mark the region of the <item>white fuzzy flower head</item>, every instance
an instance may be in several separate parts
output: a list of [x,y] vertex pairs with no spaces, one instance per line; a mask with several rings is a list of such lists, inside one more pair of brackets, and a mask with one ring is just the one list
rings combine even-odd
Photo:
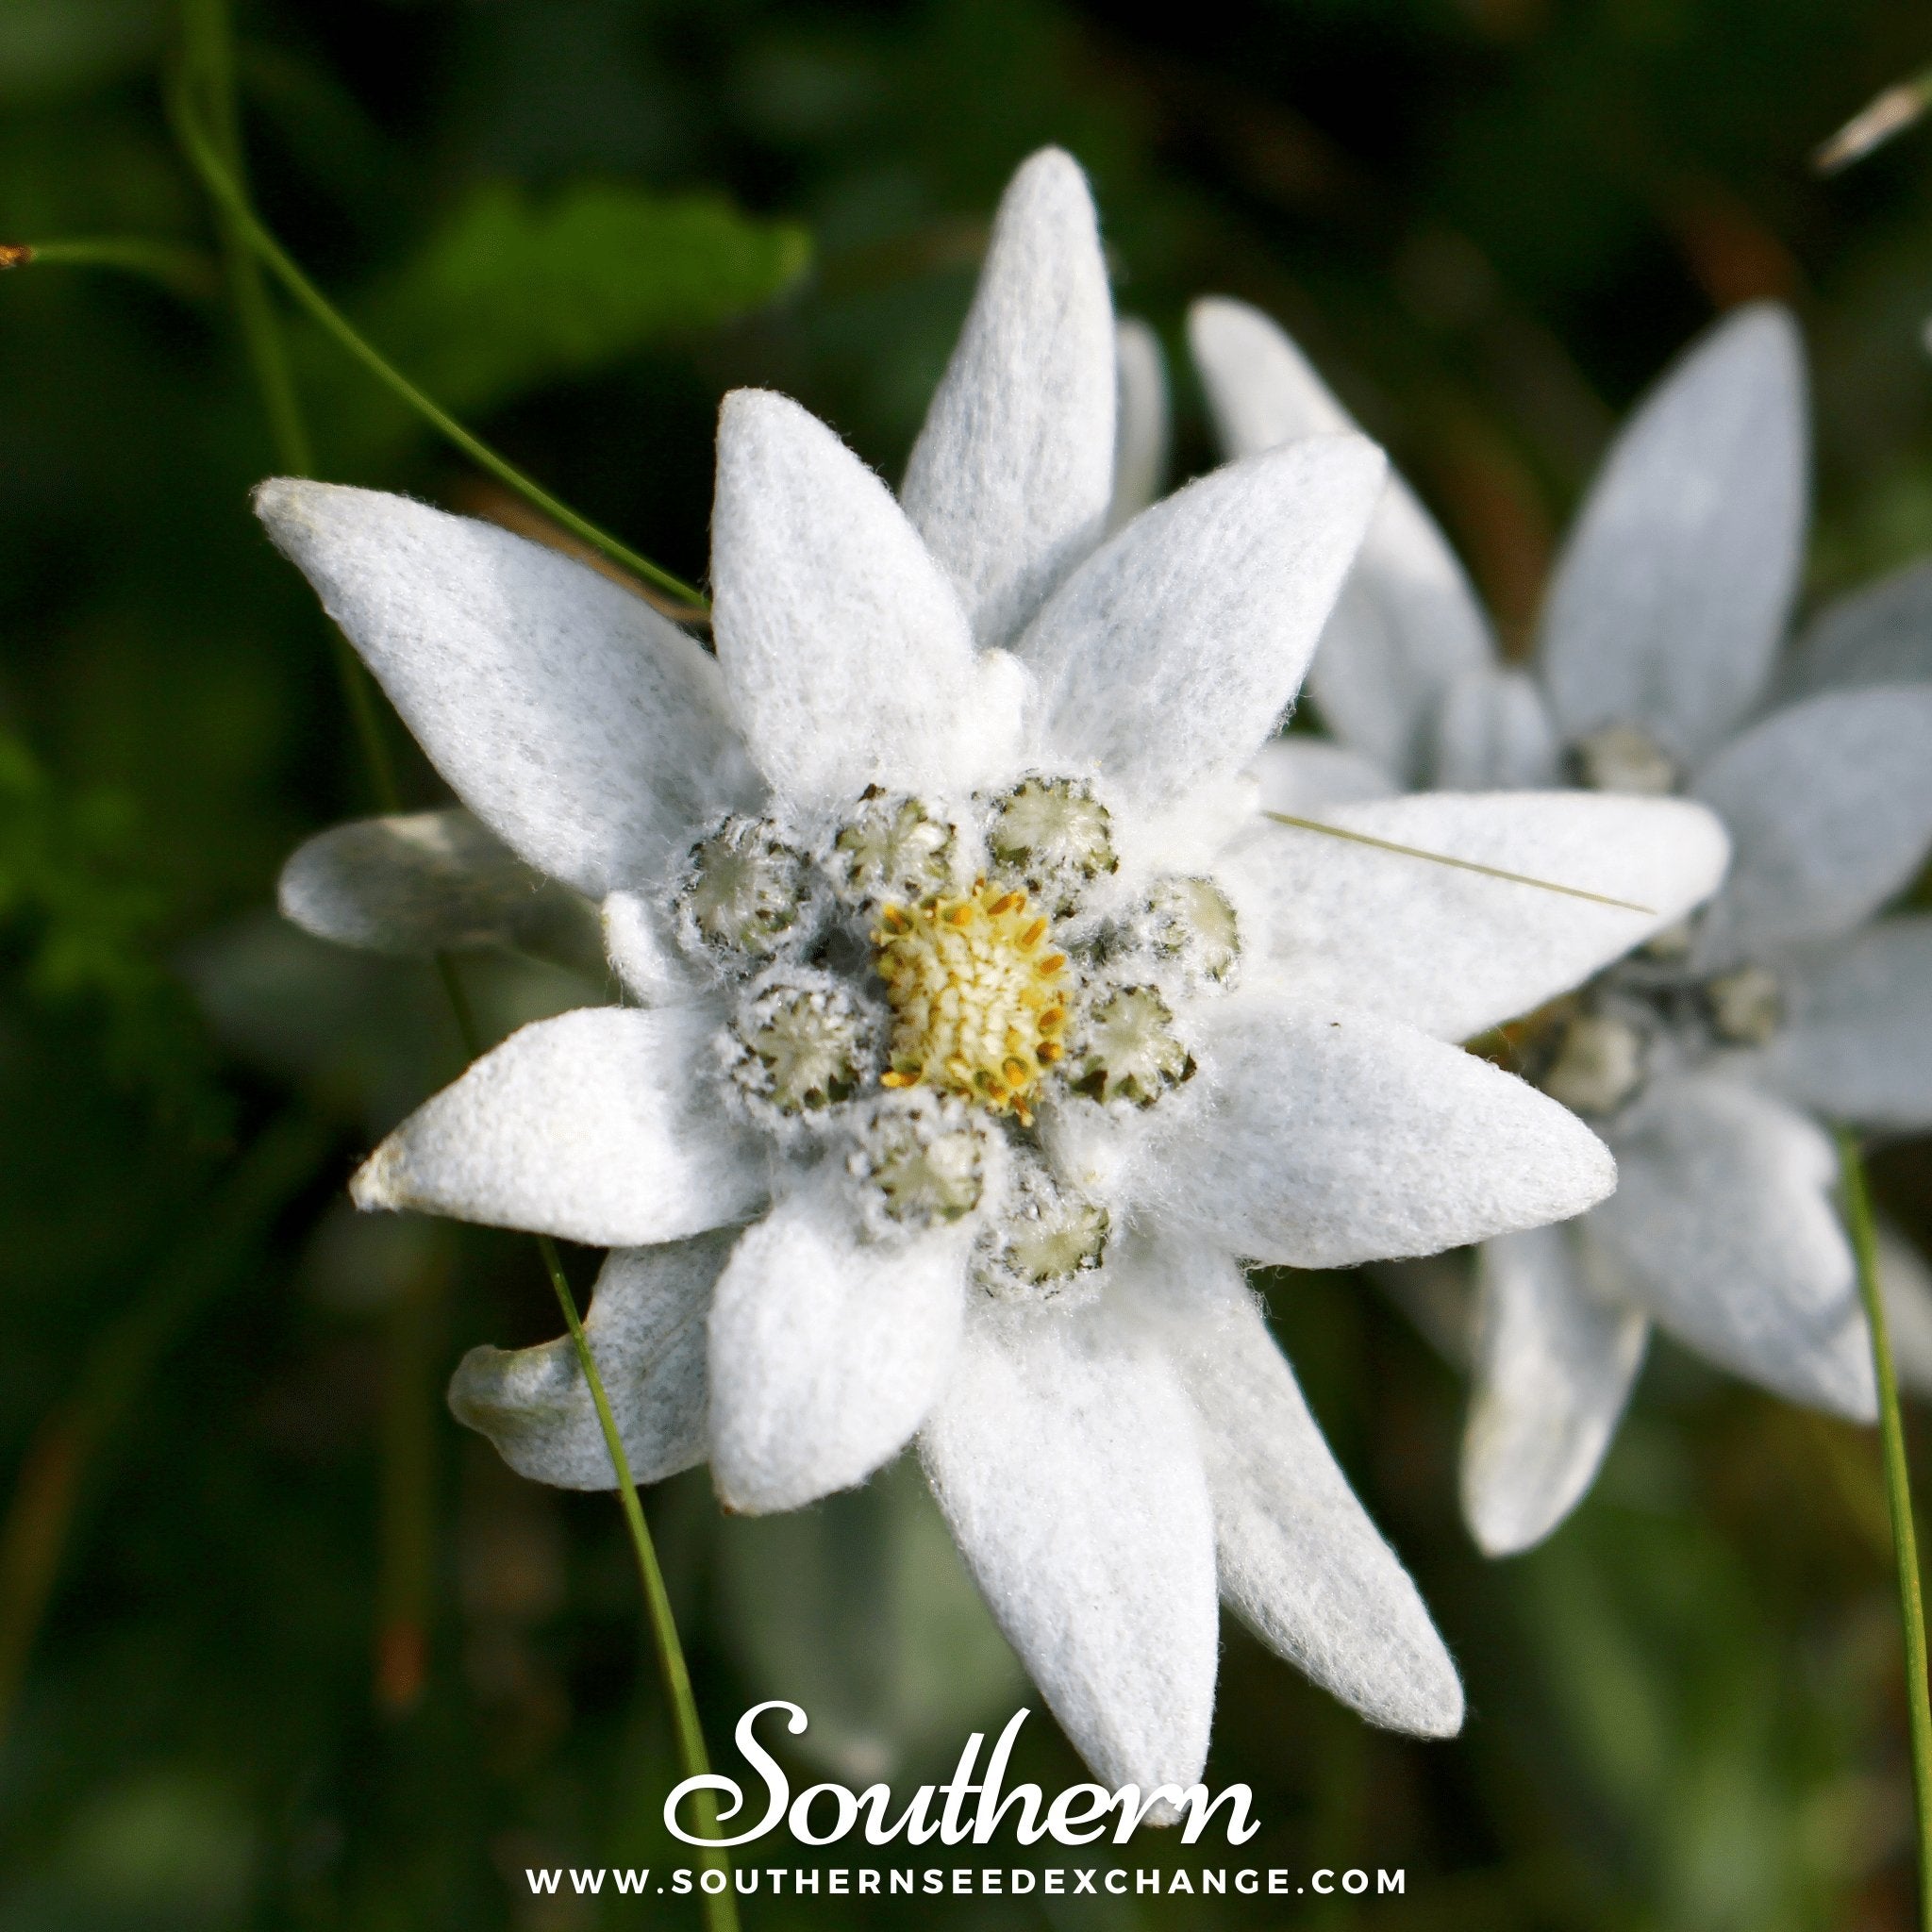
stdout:
[[[1487,1242],[1478,1261],[1476,1386],[1464,1457],[1464,1507],[1480,1543],[1494,1553],[1522,1549],[1549,1532],[1587,1491],[1618,1423],[1654,1323],[1714,1361],[1806,1405],[1865,1419],[1875,1410],[1869,1339],[1834,1198],[1838,1168],[1825,1122],[1923,1130],[1932,1117],[1932,921],[1877,914],[1922,866],[1932,829],[1932,574],[1923,565],[1824,611],[1780,668],[1778,654],[1801,574],[1807,495],[1805,378],[1797,331],[1782,310],[1757,306],[1725,320],[1661,381],[1617,439],[1557,565],[1529,667],[1507,667],[1450,547],[1407,488],[1392,483],[1312,668],[1324,712],[1346,744],[1275,778],[1320,796],[1372,796],[1407,786],[1574,785],[1591,794],[1690,798],[1723,820],[1735,854],[1724,888],[1692,918],[1666,927],[1587,987],[1512,1030],[1523,1071],[1604,1132],[1621,1162],[1617,1195],[1572,1224]],[[1218,300],[1196,308],[1192,342],[1231,451],[1348,423],[1296,348],[1254,310]]]
[[[1223,1597],[1285,1655],[1376,1722],[1440,1735],[1461,1721],[1457,1676],[1407,1575],[1347,1488],[1243,1282],[1243,1262],[1321,1267],[1431,1251],[1577,1212],[1611,1188],[1610,1157],[1574,1115],[1453,1042],[1561,993],[1688,910],[1715,883],[1723,844],[1705,812],[1676,801],[1495,797],[1423,801],[1435,818],[1388,836],[1636,901],[1643,914],[1315,836],[1260,817],[1249,771],[1280,724],[1381,490],[1384,464],[1358,436],[1322,436],[1226,467],[1133,514],[1156,437],[1116,422],[1116,336],[1091,203],[1075,165],[1049,151],[1022,168],[1003,205],[975,302],[896,497],[824,425],[780,395],[736,391],[721,410],[711,563],[714,655],[607,578],[507,534],[394,498],[306,483],[265,485],[259,508],[475,820],[476,881],[435,879],[466,937],[518,942],[513,880],[595,904],[628,1004],[580,1009],[517,1032],[396,1128],[356,1177],[357,1200],[545,1231],[612,1249],[587,1324],[636,1473],[648,1482],[704,1459],[731,1508],[784,1510],[863,1480],[913,1442],[977,1583],[1070,1736],[1107,1782],[1194,1782],[1206,1752]],[[584,1382],[568,1344],[466,1359],[451,1399],[525,1474],[582,1488],[612,1480]],[[435,945],[439,920],[418,902],[421,845],[380,824],[321,835],[290,861],[283,903],[313,931]]]

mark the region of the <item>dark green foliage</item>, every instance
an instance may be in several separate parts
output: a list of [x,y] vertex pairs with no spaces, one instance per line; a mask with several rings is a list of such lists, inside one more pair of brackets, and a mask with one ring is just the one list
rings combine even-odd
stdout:
[[[695,1924],[676,1900],[531,1912],[525,1866],[666,1862],[659,1804],[676,1774],[615,1509],[521,1484],[442,1412],[440,1390],[464,1348],[544,1339],[557,1316],[526,1242],[347,1217],[341,1188],[357,1153],[460,1060],[428,969],[334,957],[273,927],[275,869],[306,831],[372,805],[313,604],[246,512],[272,448],[228,314],[122,272],[48,265],[0,278],[0,1504],[102,1385],[117,1399],[75,1483],[65,1552],[0,1757],[0,1932]],[[1443,515],[1490,596],[1521,636],[1557,531],[1618,410],[1718,306],[1769,292],[1796,302],[1814,351],[1821,416],[1817,586],[1829,588],[1932,546],[1932,130],[1823,185],[1805,157],[1867,96],[1932,55],[1924,6],[1871,0],[1265,0],[1128,17],[1080,0],[264,0],[239,8],[251,172],[263,210],[300,258],[400,366],[569,502],[693,581],[703,578],[716,398],[743,382],[791,391],[896,476],[963,309],[993,197],[1031,146],[1063,142],[1093,173],[1123,303],[1177,346],[1187,300],[1220,290],[1276,310]],[[1875,1442],[1718,1380],[1660,1347],[1599,1492],[1541,1553],[1501,1566],[1475,1557],[1454,1514],[1460,1381],[1362,1281],[1278,1275],[1267,1283],[1283,1336],[1344,1465],[1417,1576],[1469,1678],[1466,1736],[1427,1747],[1371,1731],[1231,1628],[1210,1779],[1251,1782],[1264,1824],[1252,1863],[1407,1868],[1403,1900],[1019,1902],[920,1901],[917,1913],[757,1901],[747,1924],[1260,1925],[1707,1932],[1910,1924],[1903,1714]],[[794,1554],[795,1524],[719,1527],[702,1476],[648,1497],[715,1749],[747,1702],[811,1686],[843,1776],[883,1735],[904,1783],[942,1772],[980,1695],[1009,1710],[1003,1658],[899,1487],[837,1508],[814,1562]],[[133,234],[212,245],[158,107],[175,21],[161,0],[14,0],[0,11],[0,242]],[[329,475],[475,508],[477,482],[323,341],[292,329],[300,382]],[[559,982],[477,961],[463,969],[497,1031],[572,996]],[[420,1613],[428,1662],[415,1703],[377,1672],[378,1634]],[[1924,1150],[1906,1148],[1878,1175],[1890,1208],[1923,1237],[1932,1217]],[[829,1644],[841,1570],[875,1580],[858,1641]],[[1080,1774],[1038,1713],[1020,1770],[1056,1786]],[[1181,467],[1209,460],[1198,395],[1175,371]],[[391,729],[409,803],[438,800],[435,778]],[[948,1740],[905,1720],[943,1673]],[[295,1164],[256,1193],[263,1147]]]
[[[506,182],[476,190],[358,309],[370,338],[441,403],[463,415],[487,410],[547,383],[602,373],[644,346],[714,326],[765,302],[795,281],[810,256],[807,234],[795,225],[753,222],[715,194],[655,195],[610,184],[580,183],[542,201]],[[322,391],[333,404],[323,412],[333,424],[365,417],[395,436],[423,426],[331,349]]]

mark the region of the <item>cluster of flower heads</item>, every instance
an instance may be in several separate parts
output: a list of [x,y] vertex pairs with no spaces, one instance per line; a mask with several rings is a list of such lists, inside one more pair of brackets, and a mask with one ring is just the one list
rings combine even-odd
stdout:
[[1238,917],[1212,879],[1161,872],[1124,891],[1109,809],[1086,777],[1035,774],[955,807],[871,784],[842,812],[803,820],[731,814],[694,844],[672,894],[672,924],[688,961],[728,1000],[728,1019],[717,1038],[720,1105],[790,1149],[820,1152],[844,1167],[866,1231],[882,1241],[960,1222],[984,1207],[972,1271],[979,1290],[1008,1299],[1060,1296],[1100,1268],[1110,1229],[1108,1209],[1058,1177],[1040,1148],[1038,1111],[1074,1097],[1144,1112],[1196,1072],[1175,1008],[1234,986],[1240,955]]
[[[1617,1209],[1615,1145],[1641,1151],[1634,1110],[1693,1063],[1789,1046],[1793,980],[1764,986],[1757,927],[1796,858],[1737,807],[1717,741],[1749,707],[1751,680],[1683,672],[1702,706],[1688,738],[1622,700],[1655,666],[1567,705],[1552,736],[1520,675],[1499,671],[1462,579],[1418,508],[1260,317],[1210,304],[1194,334],[1235,459],[1158,502],[1159,364],[1143,331],[1115,325],[1091,204],[1076,166],[1051,151],[1023,166],[1004,199],[974,306],[896,495],[795,403],[756,391],[727,395],[720,416],[709,647],[641,599],[554,551],[400,498],[293,481],[264,485],[258,509],[388,692],[463,808],[336,828],[308,841],[284,871],[283,909],[323,937],[405,952],[487,942],[542,948],[596,918],[620,997],[523,1028],[396,1127],[355,1177],[357,1201],[549,1232],[609,1249],[586,1324],[633,1468],[647,1482],[703,1461],[731,1508],[785,1510],[865,1480],[910,1445],[992,1611],[1075,1745],[1110,1783],[1193,1783],[1208,1743],[1221,1603],[1371,1721],[1440,1736],[1462,1721],[1457,1670],[1409,1580],[1329,1455],[1243,1274],[1248,1264],[1332,1268],[1484,1244],[1499,1260],[1486,1387],[1532,1407],[1472,1434],[1551,1441],[1551,1414],[1614,1379],[1577,1362],[1598,1345],[1635,1366],[1629,1314],[1596,1286],[1542,1356],[1524,1356],[1509,1267]],[[608,1487],[613,1471],[572,1347],[559,1342],[465,1358],[451,1401],[524,1474],[569,1487]],[[1317,691],[1331,727],[1386,709],[1383,766],[1283,726],[1324,629]],[[1515,1072],[1462,1047],[1533,1014]],[[1619,510],[1608,577],[1629,577],[1651,526]],[[1659,1158],[1680,1194],[1636,1216],[1647,1227],[1681,1214],[1696,1147]],[[1819,1356],[1864,1401],[1832,1302]],[[1848,926],[1896,883],[1897,865],[1833,903]],[[1439,740],[1503,759],[1478,776],[1421,748]],[[1693,932],[1684,924],[1720,886],[1735,838],[1741,867]],[[1777,499],[1775,466],[1740,460],[1760,498]],[[1730,636],[1729,588],[1697,607]]]
[[[1446,540],[1396,479],[1318,654],[1311,682],[1335,743],[1298,766],[1303,799],[1382,794],[1408,786],[1548,786],[1702,800],[1726,824],[1734,853],[1724,888],[1698,912],[1508,1032],[1512,1063],[1600,1130],[1620,1158],[1619,1191],[1583,1218],[1485,1243],[1479,1257],[1463,1497],[1472,1530],[1496,1555],[1543,1538],[1587,1491],[1624,1409],[1654,1323],[1713,1361],[1795,1400],[1861,1420],[1876,1413],[1870,1342],[1838,1208],[1830,1123],[1894,1132],[1932,1127],[1932,921],[1879,913],[1924,864],[1932,824],[1932,571],[1922,565],[1825,609],[1790,653],[1781,650],[1804,566],[1808,429],[1801,347],[1785,311],[1756,306],[1723,322],[1660,381],[1615,441],[1557,564],[1529,665],[1507,666]],[[1236,453],[1344,425],[1348,419],[1290,340],[1254,309],[1218,299],[1196,306],[1190,336],[1227,447]],[[1932,1301],[1908,1250],[1889,1242],[1885,1284],[1906,1371],[1923,1383],[1932,1369]]]

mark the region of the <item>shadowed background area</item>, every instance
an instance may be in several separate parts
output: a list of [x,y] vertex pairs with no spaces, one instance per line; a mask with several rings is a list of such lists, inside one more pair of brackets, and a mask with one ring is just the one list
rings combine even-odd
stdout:
[[[448,1010],[427,969],[330,951],[275,921],[275,869],[306,832],[373,806],[317,610],[246,510],[274,449],[220,286],[206,219],[160,105],[179,26],[161,0],[12,0],[0,17],[0,242],[142,236],[175,245],[142,272],[50,259],[0,276],[0,1928],[571,1927],[643,1922],[637,1901],[529,1898],[525,1867],[672,1862],[658,1807],[677,1773],[616,1508],[525,1485],[446,1415],[441,1390],[465,1348],[543,1340],[557,1312],[526,1241],[348,1212],[343,1185],[357,1156],[461,1062]],[[1923,9],[1900,0],[1208,0],[1143,24],[1059,0],[804,6],[743,0],[342,0],[240,8],[240,83],[258,203],[295,253],[394,359],[567,501],[687,578],[703,579],[716,399],[745,382],[788,390],[895,477],[964,309],[992,203],[1020,158],[1058,141],[1091,172],[1124,310],[1152,323],[1171,355],[1177,474],[1211,460],[1202,398],[1175,353],[1193,295],[1240,294],[1282,318],[1445,522],[1513,644],[1523,643],[1557,537],[1619,413],[1682,342],[1725,307],[1771,294],[1795,306],[1812,351],[1819,417],[1813,596],[1932,549],[1932,130],[1822,182],[1807,154],[1870,95],[1932,57]],[[1452,1745],[1375,1734],[1229,1626],[1210,1782],[1250,1782],[1265,1831],[1232,1863],[1407,1871],[1404,1897],[1294,1901],[1293,1924],[1485,1928],[1907,1926],[1914,1913],[1899,1644],[1876,1439],[1721,1379],[1661,1341],[1595,1494],[1538,1553],[1497,1566],[1474,1556],[1455,1507],[1462,1379],[1416,1320],[1358,1277],[1274,1274],[1265,1282],[1281,1334],[1343,1465],[1414,1573],[1467,1676],[1472,1719]],[[909,1469],[801,1518],[720,1524],[700,1473],[647,1495],[716,1753],[754,1698],[795,1697],[814,1717],[798,1777],[930,1779],[1028,1695]],[[314,331],[290,324],[321,474],[527,520]],[[1284,1922],[1268,1899],[786,1901],[758,1898],[748,1924],[1259,1924]],[[481,957],[460,969],[489,1031],[595,996],[563,973]],[[1878,1191],[1915,1239],[1932,1233],[1932,1163],[1908,1145],[1878,1159]],[[1040,1715],[1015,1771],[1057,1788],[1081,1773]],[[410,804],[443,795],[392,721],[388,747]],[[1162,1840],[1136,1861],[1204,1862]]]

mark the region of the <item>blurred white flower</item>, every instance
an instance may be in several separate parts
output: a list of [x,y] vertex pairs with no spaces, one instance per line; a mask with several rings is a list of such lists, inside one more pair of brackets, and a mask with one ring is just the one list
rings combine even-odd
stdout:
[[[1103,535],[1115,496],[1116,337],[1092,209],[1078,169],[1052,151],[1023,167],[1005,200],[976,299],[896,499],[826,428],[779,395],[736,391],[721,412],[712,561],[715,656],[604,576],[492,528],[372,492],[286,481],[264,486],[259,508],[475,818],[423,817],[325,833],[290,862],[283,904],[308,929],[360,944],[570,935],[561,889],[601,905],[610,958],[633,1004],[579,1010],[519,1032],[391,1134],[355,1180],[363,1206],[426,1209],[611,1247],[588,1324],[638,1475],[648,1482],[706,1459],[729,1508],[786,1510],[867,1478],[914,1439],[957,1541],[1008,1635],[1076,1745],[1108,1782],[1193,1782],[1208,1740],[1220,1595],[1316,1678],[1378,1723],[1446,1734],[1462,1716],[1457,1675],[1407,1576],[1351,1493],[1242,1280],[1241,1259],[1315,1267],[1425,1252],[1575,1213],[1613,1185],[1602,1142],[1554,1101],[1447,1041],[1572,986],[1708,892],[1724,864],[1723,833],[1696,806],[1607,798],[1402,800],[1390,835],[1655,907],[1651,916],[1348,844],[1260,820],[1246,768],[1284,716],[1381,489],[1382,458],[1359,436],[1319,437],[1226,467]],[[466,1359],[452,1401],[524,1473],[566,1486],[608,1487],[610,1465],[569,1344]]]
[[[1557,562],[1528,667],[1507,666],[1449,544],[1406,485],[1392,480],[1311,668],[1311,689],[1339,744],[1288,741],[1274,750],[1278,794],[1308,802],[1421,786],[1571,785],[1701,799],[1725,821],[1735,851],[1727,884],[1695,921],[1658,939],[1524,1028],[1516,1043],[1526,1072],[1603,1131],[1620,1159],[1619,1192],[1578,1221],[1491,1241],[1479,1256],[1474,1397],[1463,1462],[1464,1508],[1478,1541],[1492,1554],[1523,1549],[1549,1532],[1588,1489],[1620,1418],[1653,1321],[1712,1360],[1800,1402],[1859,1419],[1875,1412],[1869,1340],[1834,1202],[1835,1153],[1816,1116],[1888,1130],[1932,1126],[1932,919],[1873,916],[1913,877],[1932,839],[1932,686],[1904,680],[1932,672],[1932,579],[1922,568],[1826,611],[1782,669],[1777,655],[1800,575],[1807,519],[1807,417],[1801,343],[1784,311],[1757,306],[1725,320],[1670,372],[1616,439]],[[1288,337],[1250,308],[1214,299],[1193,310],[1191,340],[1228,450],[1241,457],[1350,422]]]

